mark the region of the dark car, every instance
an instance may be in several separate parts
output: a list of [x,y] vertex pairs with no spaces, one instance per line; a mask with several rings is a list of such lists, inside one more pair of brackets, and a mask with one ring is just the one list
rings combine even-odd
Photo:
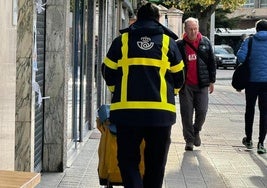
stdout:
[[217,67],[217,68],[221,67],[226,68],[231,67],[236,68],[237,64],[237,59],[234,53],[234,51],[231,46],[227,45],[215,45],[214,48],[215,59]]

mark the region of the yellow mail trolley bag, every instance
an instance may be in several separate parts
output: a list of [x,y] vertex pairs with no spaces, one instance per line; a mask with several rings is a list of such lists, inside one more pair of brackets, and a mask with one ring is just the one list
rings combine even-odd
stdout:
[[[123,185],[118,165],[117,156],[117,152],[116,131],[116,127],[115,125],[110,123],[109,118],[109,111],[110,105],[101,105],[98,110],[97,125],[98,130],[102,133],[101,134],[98,151],[99,160],[98,167],[98,172],[100,185],[105,185],[108,187],[114,185]],[[140,147],[141,153],[141,161],[139,165],[140,172],[142,177],[144,174],[144,148],[145,144],[144,141],[143,141]]]

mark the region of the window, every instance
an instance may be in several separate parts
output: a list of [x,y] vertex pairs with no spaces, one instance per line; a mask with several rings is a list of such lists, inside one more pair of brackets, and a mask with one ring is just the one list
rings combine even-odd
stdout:
[[246,3],[242,6],[245,8],[254,8],[254,2],[255,4],[254,0],[246,0]]
[[260,8],[267,7],[267,0],[260,0]]

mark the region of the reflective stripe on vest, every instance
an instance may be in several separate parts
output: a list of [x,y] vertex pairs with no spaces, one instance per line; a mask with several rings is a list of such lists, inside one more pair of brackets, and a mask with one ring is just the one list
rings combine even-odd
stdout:
[[[152,59],[142,58],[128,58],[128,33],[124,33],[122,36],[122,59],[118,61],[118,67],[122,67],[123,74],[122,78],[121,89],[121,97],[120,102],[112,103],[109,110],[130,109],[150,109],[165,110],[173,112],[176,112],[176,108],[174,104],[167,103],[167,85],[165,79],[165,75],[167,70],[173,71],[177,70],[177,67],[172,67],[173,70],[171,70],[170,63],[168,60],[167,54],[169,49],[169,43],[170,39],[167,35],[163,34],[163,43],[161,51],[162,51],[162,56],[161,60],[156,59]],[[153,101],[127,101],[127,89],[128,85],[127,84],[129,69],[129,65],[136,65],[153,66],[159,68],[160,82],[160,92],[161,102]]]

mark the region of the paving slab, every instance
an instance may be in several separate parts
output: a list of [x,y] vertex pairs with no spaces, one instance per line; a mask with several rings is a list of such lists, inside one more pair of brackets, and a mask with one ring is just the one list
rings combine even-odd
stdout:
[[[208,113],[205,124],[200,134],[202,142],[201,147],[195,147],[193,151],[184,151],[185,143],[182,134],[182,128],[179,110],[178,97],[177,100],[177,123],[173,126],[171,138],[172,142],[170,147],[164,180],[163,188],[260,188],[267,188],[267,155],[258,155],[255,147],[249,151],[242,145],[241,141],[244,135],[244,108],[245,110],[244,92],[238,93],[231,86],[231,77],[233,70],[218,70],[218,79],[216,83],[214,93],[210,95]],[[89,136],[73,162],[63,173],[42,173],[41,182],[36,188],[100,188],[98,176],[97,172],[98,160],[98,148],[100,133],[96,129],[91,131]],[[256,147],[259,129],[258,124],[259,115],[256,109],[253,132],[253,142]],[[123,186],[113,186],[119,188]]]

